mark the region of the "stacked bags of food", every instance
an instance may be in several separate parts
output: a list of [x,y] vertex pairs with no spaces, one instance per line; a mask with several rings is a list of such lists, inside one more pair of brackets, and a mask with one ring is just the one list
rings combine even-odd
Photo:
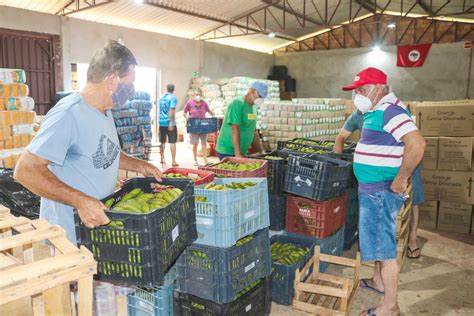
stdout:
[[0,167],[9,168],[14,167],[23,148],[29,144],[33,136],[34,132],[33,125],[35,120],[34,101],[32,98],[28,97],[29,91],[28,85],[25,84],[26,80],[26,75],[24,71],[20,69],[0,69]]

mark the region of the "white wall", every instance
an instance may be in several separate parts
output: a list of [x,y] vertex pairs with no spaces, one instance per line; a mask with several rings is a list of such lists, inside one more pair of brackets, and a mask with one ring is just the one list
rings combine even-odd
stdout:
[[63,77],[65,90],[70,89],[71,85],[70,63],[88,63],[96,50],[106,44],[108,40],[122,38],[135,55],[140,66],[157,68],[161,70],[161,89],[165,92],[166,84],[174,83],[176,87],[176,96],[182,101],[191,79],[193,72],[197,71],[201,74],[215,78],[238,76],[249,76],[261,78],[266,78],[273,63],[273,56],[266,54],[210,43],[186,39],[149,32],[90,22],[66,17],[62,17],[7,7],[0,5],[0,28],[38,32],[60,35],[62,41]]
[[[463,99],[466,93],[469,59],[469,50],[463,48],[463,42],[448,44],[433,44],[423,67],[419,68],[401,68],[396,66],[396,46],[383,47],[379,55],[375,55],[370,48],[346,49],[341,49],[307,52],[300,52],[277,54],[275,58],[275,65],[287,65],[290,75],[297,79],[297,97],[336,97],[349,98],[351,94],[341,90],[342,86],[351,83],[355,74],[366,67],[378,67],[387,73],[389,82],[393,87],[394,92],[403,100],[444,100]],[[470,84],[471,99],[474,95],[474,79]]]

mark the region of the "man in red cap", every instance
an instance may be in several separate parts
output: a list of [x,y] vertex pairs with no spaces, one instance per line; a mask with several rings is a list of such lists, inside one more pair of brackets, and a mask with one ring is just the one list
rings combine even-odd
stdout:
[[354,90],[355,94],[354,101],[356,107],[363,115],[363,124],[361,132],[361,138],[356,148],[354,159],[354,173],[359,183],[359,238],[361,257],[362,261],[375,261],[374,276],[370,279],[361,279],[361,287],[385,295],[382,304],[361,313],[361,315],[400,315],[397,299],[398,268],[397,259],[396,226],[395,219],[406,198],[405,192],[408,179],[415,168],[421,161],[426,143],[413,122],[407,109],[394,94],[389,92],[386,74],[377,68],[367,68],[356,75],[353,84],[342,88],[346,91]]

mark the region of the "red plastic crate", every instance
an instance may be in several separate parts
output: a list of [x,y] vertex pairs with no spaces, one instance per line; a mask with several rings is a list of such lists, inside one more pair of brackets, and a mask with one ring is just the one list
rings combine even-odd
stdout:
[[348,195],[346,191],[342,196],[324,201],[318,201],[299,197],[291,195],[287,195],[286,226],[286,231],[289,232],[313,237],[321,239],[329,236],[345,224],[345,217]]
[[[240,158],[234,157],[226,157],[220,162],[207,167],[203,166],[198,167],[200,170],[204,170],[212,172],[216,175],[222,176],[228,178],[267,178],[267,161],[259,159]],[[260,168],[254,170],[248,171],[217,169],[216,166],[224,162],[231,161],[239,163],[257,163],[261,164]]]
[[211,182],[214,180],[214,176],[215,176],[213,172],[206,171],[193,169],[179,168],[169,168],[163,172],[163,174],[176,173],[178,173],[182,175],[187,177],[191,175],[192,176],[198,176],[202,178],[194,183],[195,186]]

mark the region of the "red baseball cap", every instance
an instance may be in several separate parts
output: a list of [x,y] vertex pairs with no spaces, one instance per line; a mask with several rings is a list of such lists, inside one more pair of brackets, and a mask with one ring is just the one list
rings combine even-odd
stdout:
[[387,85],[387,75],[382,71],[376,68],[370,67],[363,70],[356,75],[352,84],[353,85],[344,86],[342,89],[345,91],[350,91],[367,84],[378,84]]

